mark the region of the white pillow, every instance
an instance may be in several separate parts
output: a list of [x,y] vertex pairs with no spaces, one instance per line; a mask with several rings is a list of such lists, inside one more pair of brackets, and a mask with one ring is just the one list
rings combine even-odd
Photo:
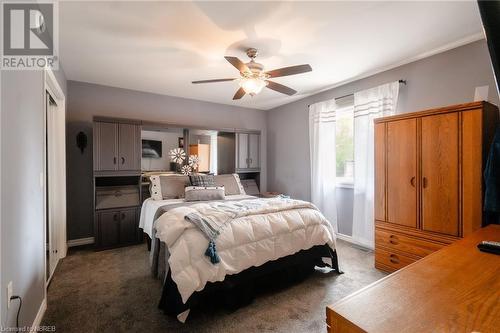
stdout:
[[189,183],[189,179],[187,175],[173,174],[163,174],[159,175],[155,175],[150,177],[150,181],[151,183],[150,187],[151,199],[156,200],[175,199],[184,197],[184,190],[185,186]]

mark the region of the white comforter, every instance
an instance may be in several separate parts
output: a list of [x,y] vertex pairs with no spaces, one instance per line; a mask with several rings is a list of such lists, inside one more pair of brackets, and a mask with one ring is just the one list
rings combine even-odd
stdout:
[[[156,216],[158,209],[165,206],[178,204],[186,201],[183,199],[175,199],[155,200],[151,198],[147,198],[143,203],[141,210],[139,225],[139,228],[143,229],[143,232],[147,234],[151,239],[153,236],[152,230],[155,216]],[[254,196],[239,194],[241,195],[230,195],[226,196],[226,199],[229,200],[246,199],[255,198]]]
[[193,224],[185,220],[185,216],[190,213],[203,211],[210,203],[203,203],[187,207],[177,207],[165,213],[155,221],[156,236],[167,245],[170,256],[168,260],[172,278],[176,284],[184,304],[194,292],[202,290],[208,282],[223,281],[226,275],[238,273],[253,266],[259,266],[271,260],[277,259],[317,245],[327,244],[335,250],[335,236],[331,225],[321,213],[311,204],[303,201],[277,198],[270,199],[252,199],[256,200],[265,200],[265,205],[257,210],[238,218],[226,224],[216,242],[217,251],[221,261],[217,264],[212,264],[204,254],[208,244],[208,240],[200,230]]

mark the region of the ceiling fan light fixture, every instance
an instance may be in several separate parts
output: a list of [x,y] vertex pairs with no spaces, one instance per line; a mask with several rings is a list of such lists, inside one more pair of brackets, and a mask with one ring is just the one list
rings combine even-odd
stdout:
[[263,88],[267,86],[267,82],[259,78],[249,78],[243,77],[239,80],[239,84],[241,88],[243,88],[246,93],[251,95],[252,96],[253,96],[260,93],[261,92]]

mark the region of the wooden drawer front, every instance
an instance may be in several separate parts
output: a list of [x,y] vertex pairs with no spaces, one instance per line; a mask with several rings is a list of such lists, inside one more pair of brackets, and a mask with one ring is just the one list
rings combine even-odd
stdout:
[[[384,270],[385,267],[390,268],[390,270],[397,270],[406,266],[418,260],[398,253],[393,252],[380,248],[376,248],[375,253],[375,258],[376,264],[382,265]],[[375,265],[378,266],[380,265]]]
[[407,236],[399,233],[395,233],[381,229],[376,229],[375,236],[375,242],[377,247],[380,246],[404,252],[419,257],[423,257],[440,249],[446,245],[424,240],[422,239]]

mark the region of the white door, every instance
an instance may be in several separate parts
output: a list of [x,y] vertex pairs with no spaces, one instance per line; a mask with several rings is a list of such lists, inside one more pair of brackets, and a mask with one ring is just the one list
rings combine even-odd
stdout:
[[64,254],[65,239],[66,211],[66,197],[65,199],[66,185],[65,146],[65,120],[64,109],[59,107],[54,99],[47,91],[46,96],[46,207],[46,216],[47,260],[48,270],[47,279],[50,279],[54,271],[58,261]]

